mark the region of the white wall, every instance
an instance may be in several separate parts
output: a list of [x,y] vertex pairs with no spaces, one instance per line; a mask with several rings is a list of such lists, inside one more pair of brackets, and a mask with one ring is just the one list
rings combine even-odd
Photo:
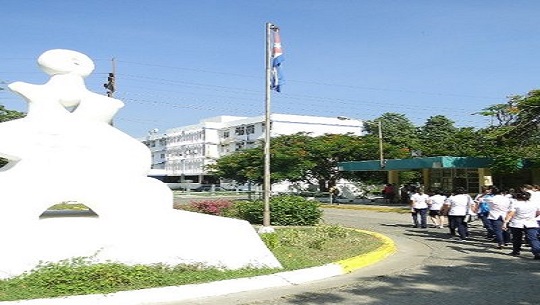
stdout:
[[[191,175],[204,175],[203,167],[214,162],[220,157],[238,150],[254,147],[264,138],[264,116],[248,117],[226,116],[219,116],[201,120],[199,124],[192,125],[170,129],[160,135],[155,129],[145,138],[141,139],[152,151],[153,168],[164,168],[168,176]],[[278,114],[271,114],[272,127],[271,136],[287,135],[302,132],[307,132],[314,136],[319,136],[326,133],[343,134],[350,133],[356,135],[362,135],[362,120],[341,120],[337,118]]]

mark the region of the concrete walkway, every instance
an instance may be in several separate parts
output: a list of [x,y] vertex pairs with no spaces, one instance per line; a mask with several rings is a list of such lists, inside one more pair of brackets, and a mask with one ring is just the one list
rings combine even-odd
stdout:
[[452,305],[475,304],[516,304],[525,305],[540,304],[540,261],[533,261],[527,247],[520,258],[508,256],[509,249],[499,250],[483,238],[483,230],[478,222],[471,225],[472,238],[469,242],[461,243],[449,237],[447,229],[421,229],[411,228],[410,214],[386,213],[358,210],[326,209],[324,218],[327,223],[337,224],[379,232],[393,239],[397,246],[397,253],[377,263],[358,270],[349,274],[289,287],[268,289],[203,299],[167,304],[196,304],[200,305],[215,304],[234,305],[263,304],[273,305],[294,304],[310,305],[319,304],[369,304],[373,305],[438,304]]

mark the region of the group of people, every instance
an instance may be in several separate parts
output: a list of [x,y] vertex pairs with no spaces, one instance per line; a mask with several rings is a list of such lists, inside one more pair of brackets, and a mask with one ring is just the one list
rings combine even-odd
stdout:
[[446,219],[450,234],[456,236],[463,242],[469,238],[468,223],[477,217],[485,228],[486,238],[497,243],[497,248],[501,249],[512,243],[512,256],[520,256],[524,242],[530,245],[534,258],[540,260],[540,186],[525,185],[518,189],[501,190],[495,186],[483,187],[482,192],[472,198],[465,188],[458,187],[451,194],[447,194],[440,190],[434,190],[429,193],[425,193],[423,187],[418,187],[410,196],[410,204],[414,227],[421,228],[428,228],[428,215],[436,228],[444,228]]

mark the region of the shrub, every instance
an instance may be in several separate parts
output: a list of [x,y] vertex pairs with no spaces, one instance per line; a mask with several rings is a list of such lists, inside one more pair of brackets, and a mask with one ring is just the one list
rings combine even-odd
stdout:
[[[322,210],[318,202],[308,200],[299,196],[287,195],[273,197],[270,201],[271,225],[284,226],[309,226],[318,224],[322,217]],[[253,224],[263,224],[264,202],[261,200],[254,201],[237,201],[234,205],[234,213],[237,217],[248,221]]]
[[229,200],[218,199],[216,200],[210,200],[194,201],[190,202],[188,206],[184,209],[190,211],[213,215],[221,216],[225,216],[226,210],[232,208],[233,202]]
[[222,270],[218,268],[208,267],[201,265],[184,265],[170,266],[162,264],[148,265],[138,265],[130,266],[118,263],[103,263],[93,264],[89,258],[77,258],[54,263],[46,263],[42,264],[31,271],[10,279],[0,281],[0,301],[24,299],[56,297],[60,296],[109,293],[126,290],[132,290],[155,287],[171,286],[220,280],[231,278],[251,276],[261,273],[269,273],[268,269],[261,269],[245,268],[234,270]]
[[271,233],[260,234],[261,239],[270,250],[272,250],[276,248],[280,245],[280,240],[278,234],[275,232]]

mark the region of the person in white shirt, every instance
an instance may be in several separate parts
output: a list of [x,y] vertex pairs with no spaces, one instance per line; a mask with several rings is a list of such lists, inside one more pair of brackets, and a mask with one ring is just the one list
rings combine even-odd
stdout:
[[441,190],[435,190],[433,195],[429,197],[428,203],[429,205],[429,215],[431,219],[435,226],[439,228],[443,228],[444,224],[443,225],[444,220],[443,216],[442,218],[440,212],[447,197],[445,196]]
[[512,249],[511,255],[516,256],[520,255],[523,238],[523,233],[525,233],[531,247],[531,251],[534,255],[534,259],[540,260],[540,242],[538,239],[538,224],[535,218],[540,216],[540,206],[529,200],[531,196],[529,192],[524,191],[515,194],[516,200],[513,202],[511,207],[504,220],[503,229],[506,230],[510,228],[512,235]]
[[[420,187],[416,189],[415,193],[411,195],[410,199],[411,211],[414,227],[418,228],[419,227],[423,228],[427,228],[427,215],[429,195],[425,194],[423,189],[424,188]],[[420,222],[419,224],[418,217],[420,215]]]
[[[537,185],[533,186],[527,184],[523,186],[523,189],[529,193],[531,197],[530,200],[532,202],[535,204],[540,206],[540,191]],[[539,226],[538,233],[540,236],[540,216],[537,216],[536,219]]]
[[456,229],[459,235],[460,241],[466,241],[469,235],[467,222],[466,224],[465,220],[465,215],[470,214],[474,205],[474,201],[464,188],[459,187],[454,191],[454,195],[451,196],[446,200],[445,205],[449,205],[450,208],[448,214],[450,224],[449,225],[451,235],[455,234]]
[[497,187],[493,186],[492,185],[491,190],[492,197],[485,199],[489,206],[489,210],[488,219],[491,224],[497,245],[497,249],[502,249],[506,244],[510,243],[510,236],[509,232],[502,229],[505,217],[509,211],[512,200],[504,195]]

